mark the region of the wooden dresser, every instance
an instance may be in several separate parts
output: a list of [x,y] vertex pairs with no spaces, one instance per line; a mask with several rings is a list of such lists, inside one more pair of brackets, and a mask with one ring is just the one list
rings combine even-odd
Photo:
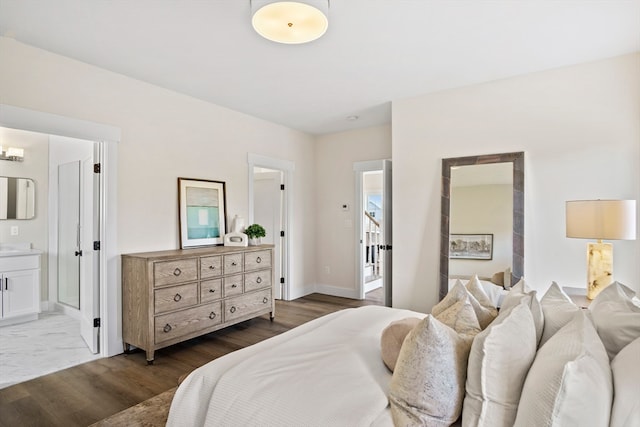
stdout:
[[122,255],[123,340],[126,352],[134,346],[145,350],[148,364],[153,363],[155,350],[235,324],[269,312],[272,320],[275,314],[275,304],[272,296],[273,272],[272,266],[273,254],[273,244],[244,247],[214,247],[129,254]]

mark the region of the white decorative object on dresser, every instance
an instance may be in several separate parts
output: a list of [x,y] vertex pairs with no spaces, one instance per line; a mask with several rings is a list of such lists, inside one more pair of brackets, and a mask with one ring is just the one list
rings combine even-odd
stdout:
[[30,244],[21,244],[19,245],[0,245],[0,325],[5,325],[37,319],[40,311],[40,250],[31,249]]
[[272,296],[273,272],[272,266],[273,244],[250,247],[212,247],[131,254],[122,255],[123,322],[123,339],[126,352],[133,346],[146,350],[147,363],[153,363],[155,350],[180,342],[268,313],[273,320],[275,313],[275,303]]

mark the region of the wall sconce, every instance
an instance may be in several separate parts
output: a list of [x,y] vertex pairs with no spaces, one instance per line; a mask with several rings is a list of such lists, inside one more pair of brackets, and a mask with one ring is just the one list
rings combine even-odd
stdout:
[[572,238],[598,239],[598,243],[589,243],[587,254],[588,271],[587,298],[592,300],[606,287],[613,282],[613,248],[611,243],[603,243],[601,239],[612,240],[636,240],[636,200],[581,200],[581,201],[566,201],[566,236]]
[[0,146],[0,160],[14,161],[21,162],[24,160],[24,148],[6,147],[6,152],[4,146]]

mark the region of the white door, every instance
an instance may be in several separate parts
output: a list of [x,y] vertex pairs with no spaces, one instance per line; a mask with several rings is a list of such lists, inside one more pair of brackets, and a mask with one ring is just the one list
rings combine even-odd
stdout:
[[80,258],[80,312],[81,316],[80,329],[81,335],[91,352],[95,354],[99,352],[99,325],[93,321],[99,318],[99,281],[97,276],[98,268],[98,251],[93,248],[94,241],[100,241],[95,236],[95,232],[99,218],[99,211],[95,207],[98,198],[93,196],[97,193],[99,175],[94,173],[94,161],[92,156],[82,161],[81,184],[80,225],[80,246],[82,254]]
[[262,225],[266,231],[266,237],[261,239],[263,243],[274,245],[274,258],[273,263],[275,282],[273,288],[274,299],[282,299],[282,287],[280,281],[282,274],[282,251],[283,247],[281,233],[283,229],[283,190],[281,189],[282,177],[282,172],[278,171],[258,172],[254,172],[253,197],[253,222]]
[[384,266],[383,277],[385,296],[384,302],[386,306],[391,307],[392,305],[392,220],[392,164],[391,160],[383,160],[383,209],[384,213],[383,218],[383,226],[382,228],[384,251],[381,252],[384,254]]

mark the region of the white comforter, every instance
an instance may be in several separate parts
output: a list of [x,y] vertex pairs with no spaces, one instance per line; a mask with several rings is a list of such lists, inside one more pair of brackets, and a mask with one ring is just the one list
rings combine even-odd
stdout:
[[388,406],[387,393],[391,374],[382,362],[380,352],[380,338],[382,330],[392,321],[408,317],[425,317],[422,313],[376,306],[369,306],[339,311],[312,321],[270,339],[219,358],[196,370],[188,376],[178,389],[172,402],[167,426],[306,426],[391,426],[392,422]]

